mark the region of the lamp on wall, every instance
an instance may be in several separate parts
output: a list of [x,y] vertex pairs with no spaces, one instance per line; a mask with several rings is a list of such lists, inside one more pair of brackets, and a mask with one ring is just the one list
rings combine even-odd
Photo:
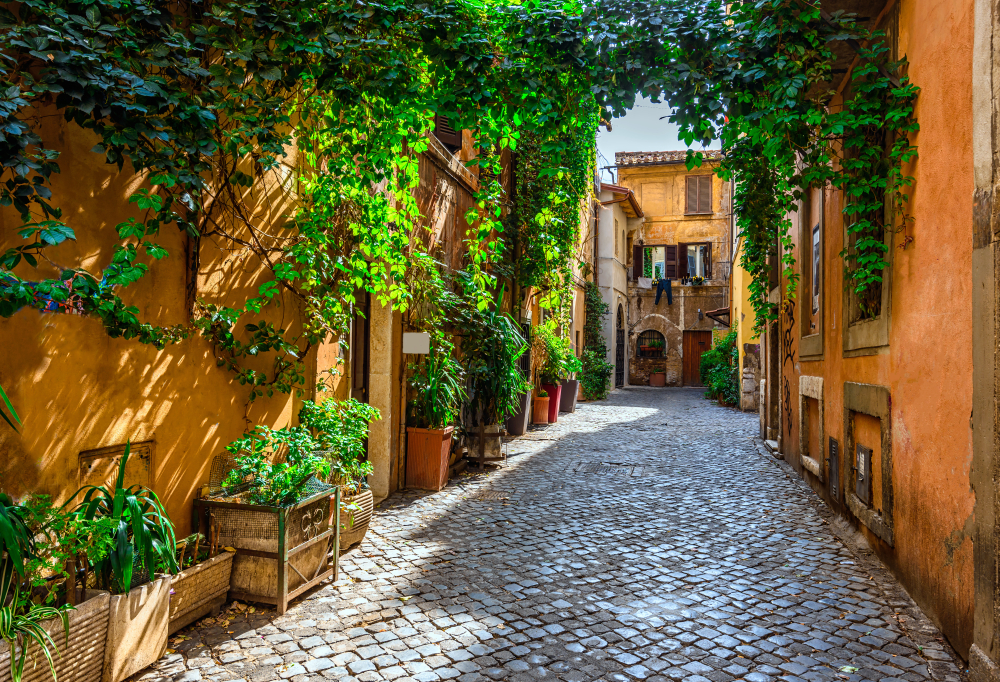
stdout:
[[698,317],[699,321],[703,320],[704,319],[704,315],[702,309],[698,309]]

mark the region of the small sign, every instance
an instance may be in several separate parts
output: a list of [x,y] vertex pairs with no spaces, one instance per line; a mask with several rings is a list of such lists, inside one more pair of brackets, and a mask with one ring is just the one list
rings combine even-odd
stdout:
[[403,354],[428,354],[430,350],[430,340],[429,333],[424,332],[403,333],[402,350]]

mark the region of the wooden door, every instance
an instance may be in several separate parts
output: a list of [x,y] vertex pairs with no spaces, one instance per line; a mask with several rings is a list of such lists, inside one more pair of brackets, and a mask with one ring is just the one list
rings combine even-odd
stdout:
[[701,355],[711,349],[712,343],[712,335],[710,331],[699,331],[685,330],[683,334],[683,386],[703,386],[700,375],[700,363]]

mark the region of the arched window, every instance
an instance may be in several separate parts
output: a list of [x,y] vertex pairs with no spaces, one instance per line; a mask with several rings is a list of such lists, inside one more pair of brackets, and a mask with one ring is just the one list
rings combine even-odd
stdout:
[[646,330],[639,334],[637,347],[638,353],[638,357],[645,358],[660,358],[665,357],[665,352],[666,348],[664,336],[659,332],[655,330]]
[[617,329],[624,329],[624,319],[623,308],[621,304],[619,304],[617,312]]

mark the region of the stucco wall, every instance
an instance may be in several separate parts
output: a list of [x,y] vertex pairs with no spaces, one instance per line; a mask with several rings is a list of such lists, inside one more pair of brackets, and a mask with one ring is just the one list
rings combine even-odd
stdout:
[[[845,446],[844,383],[851,382],[885,387],[889,390],[891,431],[892,545],[855,518],[855,522],[878,554],[892,568],[909,593],[938,624],[961,655],[968,655],[972,635],[973,597],[972,529],[974,497],[969,486],[972,455],[972,214],[967,205],[973,191],[971,71],[973,24],[973,1],[904,0],[899,7],[899,53],[908,56],[910,78],[922,89],[915,108],[921,131],[913,136],[920,157],[904,171],[915,178],[910,205],[913,242],[901,250],[901,235],[893,235],[889,309],[889,344],[859,352],[845,350],[843,297],[844,281],[840,260],[829,257],[843,249],[842,197],[838,192],[826,191],[824,249],[831,264],[823,275],[823,355],[807,362],[797,355],[800,331],[797,308],[794,323],[783,314],[782,327],[782,372],[794,388],[800,375],[824,377],[825,433]],[[855,421],[858,442],[875,449],[876,507],[890,504],[881,494],[881,465],[885,454],[866,416]],[[798,468],[798,402],[794,394],[789,406],[780,405],[792,424],[784,423],[782,447],[787,459]],[[804,472],[813,488],[844,514],[853,517],[841,501],[830,500],[828,484]],[[841,490],[851,489],[847,462],[855,453],[841,451]]]

